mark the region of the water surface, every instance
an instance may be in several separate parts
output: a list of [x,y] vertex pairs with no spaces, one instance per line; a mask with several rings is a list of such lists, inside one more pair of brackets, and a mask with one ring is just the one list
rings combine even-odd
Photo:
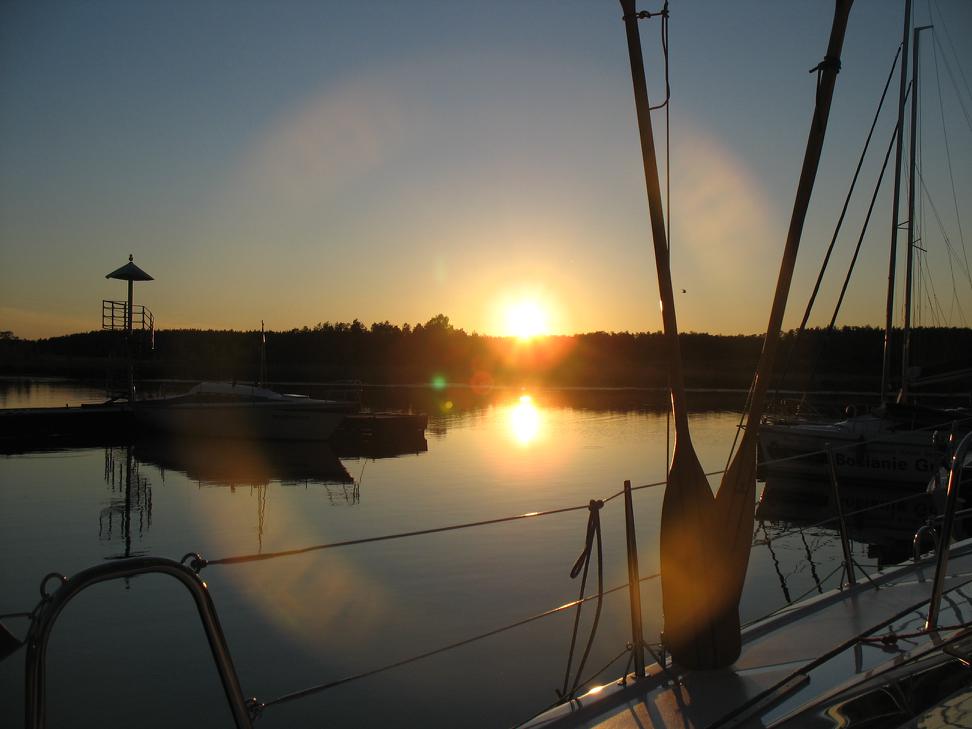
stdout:
[[[663,481],[668,423],[662,394],[636,391],[471,390],[369,390],[365,400],[430,412],[426,443],[393,457],[367,458],[316,445],[272,445],[225,441],[167,442],[150,439],[98,447],[71,448],[69,443],[44,451],[9,448],[0,461],[0,613],[30,610],[37,601],[40,578],[53,570],[67,575],[103,561],[140,554],[179,558],[191,551],[214,560],[576,506],[617,494],[626,478],[638,486]],[[246,692],[264,701],[306,687],[363,672],[512,623],[576,599],[580,585],[568,575],[583,546],[588,516],[584,509],[555,515],[203,570]],[[50,652],[49,726],[116,726],[229,725],[229,714],[189,596],[171,579],[152,576],[96,586],[67,607],[55,630]],[[563,681],[573,614],[564,612],[484,640],[303,699],[268,708],[257,726],[510,726],[550,704]],[[753,529],[756,541],[742,608],[744,621],[760,616],[803,594],[837,584],[841,553],[833,533],[819,528],[788,533],[779,512]],[[696,448],[707,472],[724,468],[744,395],[693,393],[691,425]],[[595,645],[584,672],[591,675],[623,650],[630,637],[625,591],[605,597]],[[33,383],[2,381],[0,398],[6,407],[97,401],[97,388],[56,381]],[[663,488],[652,486],[634,494],[642,576],[657,572],[658,521]],[[604,588],[626,583],[622,499],[614,498],[603,508]],[[22,723],[23,652],[0,664],[0,724]],[[662,626],[657,579],[643,583],[646,638],[655,640]],[[855,557],[867,568],[875,565],[864,542],[855,545]],[[582,619],[581,646],[586,641],[593,609],[590,603]],[[605,681],[624,671],[623,660],[605,670]],[[17,634],[23,634],[24,621],[7,620]],[[593,565],[587,592],[597,591]]]

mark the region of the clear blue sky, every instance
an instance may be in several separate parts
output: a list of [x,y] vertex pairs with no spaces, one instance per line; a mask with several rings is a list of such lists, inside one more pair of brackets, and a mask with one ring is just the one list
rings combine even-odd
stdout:
[[[157,281],[136,285],[136,301],[152,308],[161,327],[291,328],[328,320],[423,322],[441,311],[466,330],[505,333],[504,309],[527,298],[545,310],[551,331],[655,330],[661,327],[624,31],[618,4],[609,0],[525,0],[517,2],[248,2],[241,0],[14,2],[0,3],[0,328],[28,338],[99,328],[101,298],[123,298],[124,284],[103,278],[131,254]],[[814,77],[807,71],[823,57],[832,18],[831,2],[747,0],[732,3],[673,0],[671,25],[673,266],[681,330],[750,334],[764,329],[813,106]],[[901,33],[903,2],[857,0],[852,12],[831,123],[785,325],[796,324],[832,230]],[[972,237],[972,215],[958,221],[944,155],[939,82],[959,210],[967,210],[972,187],[972,101],[967,84],[972,77],[972,3],[962,0],[915,0],[917,22],[936,21],[940,53],[929,35],[923,55],[923,177],[957,256],[961,257],[961,235]],[[880,201],[841,324],[883,323],[891,188]],[[972,306],[967,270],[949,270],[930,202],[922,215],[930,281],[950,325],[970,325]],[[895,80],[814,324],[827,321],[891,129]],[[653,98],[662,95],[657,20],[641,24]],[[655,114],[656,138],[663,140],[664,115]]]

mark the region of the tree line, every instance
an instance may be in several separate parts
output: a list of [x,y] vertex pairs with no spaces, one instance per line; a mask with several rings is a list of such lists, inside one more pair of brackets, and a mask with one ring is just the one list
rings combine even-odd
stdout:
[[[448,316],[439,314],[423,324],[398,326],[387,321],[366,325],[356,320],[265,333],[268,380],[318,382],[352,379],[374,384],[407,384],[443,382],[481,387],[493,385],[533,385],[599,387],[665,387],[667,351],[661,332],[594,332],[523,340],[469,333],[452,325]],[[833,331],[817,329],[783,335],[774,384],[789,389],[878,389],[880,381],[884,331],[871,327],[845,327]],[[260,331],[174,329],[155,331],[154,344],[141,332],[132,343],[140,378],[212,379],[256,381],[259,370],[261,335]],[[21,340],[6,331],[0,339],[0,369],[7,373],[44,374],[99,378],[126,365],[126,346],[122,332],[97,331],[36,340]],[[761,349],[762,335],[718,335],[690,332],[679,335],[688,387],[748,388]],[[913,331],[911,349],[933,370],[951,359],[967,366],[972,347],[972,329],[923,328]],[[892,362],[898,365],[901,334],[892,339]]]

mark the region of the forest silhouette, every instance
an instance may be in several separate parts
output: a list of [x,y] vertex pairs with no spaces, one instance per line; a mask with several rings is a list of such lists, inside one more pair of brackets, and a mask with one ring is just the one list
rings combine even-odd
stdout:
[[[339,322],[265,333],[269,381],[323,382],[352,379],[372,384],[421,384],[444,383],[482,387],[512,385],[595,387],[666,387],[664,340],[660,332],[598,332],[540,337],[529,340],[469,333],[452,325],[447,315],[439,314],[422,324]],[[775,385],[791,389],[847,389],[874,390],[878,389],[884,332],[872,327],[848,327],[832,330],[812,329],[784,334]],[[209,379],[253,381],[258,377],[261,342],[261,331],[165,329],[154,332],[154,349],[145,331],[133,337],[139,378]],[[22,340],[5,331],[0,337],[0,368],[5,373],[100,378],[125,366],[125,345],[123,332],[96,331],[37,340]],[[719,335],[689,332],[679,335],[689,387],[748,388],[762,344],[763,335]],[[951,361],[968,368],[972,345],[972,328],[919,328],[912,333],[912,346],[916,361],[928,362],[921,373],[935,372]],[[956,392],[961,383],[940,388]]]

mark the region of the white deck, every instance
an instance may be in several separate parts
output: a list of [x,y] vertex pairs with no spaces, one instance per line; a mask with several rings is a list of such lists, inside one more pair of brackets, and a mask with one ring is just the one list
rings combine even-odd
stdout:
[[[620,681],[597,688],[569,705],[561,706],[527,723],[526,727],[578,726],[611,729],[656,727],[698,729],[716,724],[727,727],[765,727],[810,700],[855,677],[859,677],[894,657],[894,653],[854,641],[859,634],[890,622],[896,632],[916,631],[923,626],[934,572],[933,562],[890,569],[875,579],[878,589],[865,580],[852,589],[833,591],[788,608],[744,630],[742,656],[730,669],[683,673],[671,666],[667,677],[656,663],[648,669],[649,677],[635,686],[630,679],[624,687]],[[949,565],[946,591],[972,582],[972,543],[955,550]],[[972,619],[972,607],[964,595],[954,590],[944,601],[941,619],[942,634],[951,633],[944,628]],[[720,721],[750,700],[791,677],[791,681],[758,709],[726,722]],[[844,647],[834,657],[811,671],[808,665],[818,657]],[[670,675],[679,674],[679,685],[671,686]],[[878,627],[874,634],[884,635],[889,627]],[[931,638],[923,637],[916,644],[929,643]],[[905,648],[915,648],[914,641]]]

